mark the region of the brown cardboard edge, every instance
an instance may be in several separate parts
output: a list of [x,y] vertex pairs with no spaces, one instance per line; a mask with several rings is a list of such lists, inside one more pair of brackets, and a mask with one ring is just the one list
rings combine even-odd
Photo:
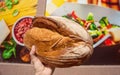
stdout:
[[46,1],[48,0],[38,0],[38,1],[37,9],[36,16],[44,16],[45,15],[46,7]]
[[[120,66],[118,65],[82,65],[80,66],[73,67],[67,68],[56,68],[53,74],[54,75],[120,75]],[[24,64],[10,63],[0,63],[0,75],[34,75],[34,68],[32,64]]]
[[29,64],[25,64],[13,63],[0,63],[0,75],[34,75],[34,70],[33,65]]
[[83,65],[79,66],[70,68],[56,68],[54,74],[55,75],[120,75],[120,66],[118,65]]

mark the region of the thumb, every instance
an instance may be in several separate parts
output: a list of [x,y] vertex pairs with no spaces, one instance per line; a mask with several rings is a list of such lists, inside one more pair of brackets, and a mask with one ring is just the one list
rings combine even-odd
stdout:
[[33,45],[30,52],[31,62],[34,66],[35,69],[42,68],[44,67],[42,63],[35,55],[35,46]]
[[31,49],[30,54],[31,56],[35,54],[35,46],[33,45]]

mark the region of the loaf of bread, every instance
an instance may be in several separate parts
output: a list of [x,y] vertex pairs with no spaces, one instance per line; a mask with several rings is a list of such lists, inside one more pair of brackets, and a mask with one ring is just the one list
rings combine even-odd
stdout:
[[73,21],[69,20],[65,18],[54,16],[51,16],[47,17],[35,17],[33,20],[33,28],[27,31],[24,36],[24,45],[30,50],[33,44],[36,48],[36,54],[39,59],[45,64],[46,64],[57,67],[65,67],[76,66],[81,64],[91,56],[93,52],[93,46],[92,48],[93,43],[92,39],[88,32],[81,26],[77,23]]

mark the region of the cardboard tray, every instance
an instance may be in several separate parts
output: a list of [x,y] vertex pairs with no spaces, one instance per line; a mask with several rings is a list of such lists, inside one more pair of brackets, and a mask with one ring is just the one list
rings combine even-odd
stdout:
[[[93,65],[85,66],[81,65],[81,66],[69,68],[56,68],[53,74],[54,75],[120,75],[120,66],[116,65],[112,66],[108,65],[109,66],[104,65],[100,66],[99,65],[95,66]],[[19,64],[5,63],[0,63],[0,75],[34,75],[34,70],[33,65],[29,64]]]
[[[104,54],[100,53],[101,48],[97,49],[96,50],[92,57],[91,56],[91,60],[88,60],[87,63],[86,63],[83,65],[75,67],[67,68],[56,68],[53,75],[120,75],[120,65],[119,67],[120,62],[118,65],[113,64],[115,65],[111,64],[111,65],[106,63],[104,66],[104,61],[101,65],[101,63],[98,63],[101,61],[96,61],[96,65],[92,65],[95,64],[93,59],[98,59],[100,58],[96,56],[96,53],[100,55],[97,56],[101,55],[100,59],[101,57],[102,59],[102,54],[103,56],[107,54]],[[0,63],[0,75],[34,75],[34,70],[33,65],[29,64],[12,63],[11,63]],[[38,9],[36,17],[37,16],[44,16],[44,12],[46,7],[46,0],[38,0],[38,5],[37,9]],[[118,48],[114,51],[117,51],[120,47],[115,47]],[[113,49],[109,51],[111,52],[109,53],[112,53],[112,50],[114,53]],[[102,51],[106,51],[105,52],[109,50],[110,49],[106,50],[106,49]],[[108,58],[104,59],[107,61],[106,59]],[[109,55],[108,56],[109,58]],[[113,61],[114,63],[114,60]]]

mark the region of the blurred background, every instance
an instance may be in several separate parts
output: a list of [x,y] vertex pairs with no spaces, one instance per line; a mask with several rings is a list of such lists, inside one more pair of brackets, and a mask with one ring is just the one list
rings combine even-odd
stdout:
[[[94,49],[94,52],[91,58],[85,63],[83,64],[86,65],[120,65],[120,44],[118,44],[114,46],[98,47]],[[66,2],[70,2],[82,4],[91,4],[106,8],[109,8],[116,11],[120,12],[120,0],[47,0],[46,12],[46,16],[49,16],[53,11],[61,6]],[[103,12],[104,14],[104,11],[100,11]],[[114,16],[116,15],[111,15]],[[112,13],[111,11],[110,13]]]
[[47,6],[46,10],[47,10],[46,12],[46,16],[48,16],[56,9],[66,2],[71,2],[83,4],[92,4],[104,7],[110,8],[114,10],[120,11],[120,0],[47,0]]

